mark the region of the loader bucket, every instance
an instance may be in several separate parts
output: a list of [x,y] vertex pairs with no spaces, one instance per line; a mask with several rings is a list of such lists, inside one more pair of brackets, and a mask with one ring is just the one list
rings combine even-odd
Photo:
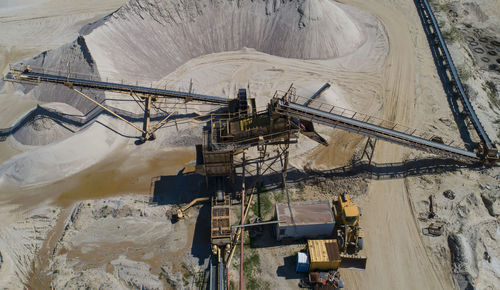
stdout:
[[354,254],[356,255],[351,255],[341,254],[341,262],[340,267],[342,268],[357,269],[363,270],[366,268],[367,258],[366,256],[362,255]]

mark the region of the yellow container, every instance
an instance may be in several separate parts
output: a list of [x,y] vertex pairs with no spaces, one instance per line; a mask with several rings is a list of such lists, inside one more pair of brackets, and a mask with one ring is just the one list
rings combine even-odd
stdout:
[[307,240],[308,247],[309,257],[310,262],[309,271],[323,271],[336,270],[340,267],[341,259],[339,250],[337,240],[333,239],[329,239],[325,240]]

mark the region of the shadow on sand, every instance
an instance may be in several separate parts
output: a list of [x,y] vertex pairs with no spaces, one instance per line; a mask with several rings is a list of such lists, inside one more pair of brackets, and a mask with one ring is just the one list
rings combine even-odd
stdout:
[[[436,174],[455,171],[464,168],[480,170],[480,165],[467,165],[452,160],[444,159],[429,158],[393,163],[384,163],[380,164],[374,163],[369,164],[365,161],[358,161],[348,165],[330,170],[322,171],[306,172],[291,168],[287,174],[287,183],[291,184],[317,177],[321,177],[337,179],[348,178],[387,179],[394,179],[432,174]],[[183,169],[176,175],[154,177],[151,184],[151,203],[159,205],[179,205],[186,204],[197,198],[212,196],[214,191],[213,182],[206,183],[204,176],[192,173],[184,174]],[[206,201],[199,210],[195,224],[191,254],[199,260],[199,264],[203,265],[209,257],[211,252],[210,245],[210,204]],[[302,245],[305,241],[277,241],[273,236],[273,225],[262,226],[260,233],[252,239],[252,247],[258,248],[289,244]],[[263,176],[262,181],[267,191],[281,188],[281,175],[278,171]],[[295,269],[289,268],[295,264],[292,257],[285,257],[284,266],[278,267],[277,274],[288,279],[297,279]],[[226,181],[226,191],[233,193],[241,189],[241,177],[235,176],[235,186]],[[256,182],[256,176],[246,178],[247,191],[251,184]]]
[[[204,176],[197,174],[183,174],[184,169],[179,171],[177,175],[155,177],[152,181],[151,188],[152,195],[151,202],[157,205],[174,205],[179,206],[190,202],[194,199],[201,197],[207,197],[210,193],[207,188]],[[210,244],[210,205],[206,202],[204,202],[198,212],[194,228],[191,252],[192,257],[198,258],[198,262],[200,266],[205,264],[211,253]]]
[[432,22],[427,20],[419,0],[413,0],[422,23],[423,29],[426,35],[432,56],[434,60],[437,71],[447,97],[448,102],[454,118],[454,120],[459,130],[460,135],[468,151],[470,151],[477,147],[476,143],[472,141],[471,136],[467,127],[466,118],[466,114],[461,112],[460,104],[458,103],[459,97],[458,93],[455,87],[455,83],[452,77],[448,72],[449,68],[449,64],[447,64],[445,56],[439,47],[439,42],[436,35],[433,31]]

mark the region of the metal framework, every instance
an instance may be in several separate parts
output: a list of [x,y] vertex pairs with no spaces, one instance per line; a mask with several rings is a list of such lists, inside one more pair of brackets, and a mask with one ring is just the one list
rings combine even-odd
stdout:
[[[10,66],[10,70],[4,77],[4,81],[16,82],[33,85],[39,85],[43,82],[64,85],[71,89],[104,110],[112,115],[125,122],[142,134],[141,141],[153,140],[156,138],[154,133],[164,125],[182,106],[194,101],[199,102],[220,105],[227,105],[229,101],[225,98],[192,93],[192,83],[191,83],[189,92],[185,92],[135,85],[114,82],[102,81],[94,76],[85,76],[80,74],[68,72],[64,75],[47,72],[42,68],[36,68],[28,66]],[[144,112],[143,125],[142,129],[126,119],[122,116],[110,108],[98,102],[83,92],[83,89],[94,89],[122,93],[131,95]],[[168,99],[180,100],[170,112],[160,121],[151,127],[151,112],[153,108],[160,110],[155,104],[159,99]]]
[[435,154],[468,163],[480,162],[482,157],[478,154],[430,140],[417,136],[411,133],[406,133],[395,130],[395,128],[390,129],[370,122],[370,117],[363,120],[358,120],[353,117],[349,118],[332,112],[335,107],[331,106],[330,112],[307,107],[291,102],[286,101],[283,99],[275,99],[272,101],[275,109],[282,114],[302,119],[332,127],[341,129],[405,146]]
[[368,160],[368,166],[371,165],[372,159],[375,151],[375,147],[377,140],[370,137],[368,137],[367,140],[366,144],[365,144],[361,158],[362,160],[366,155],[366,157]]

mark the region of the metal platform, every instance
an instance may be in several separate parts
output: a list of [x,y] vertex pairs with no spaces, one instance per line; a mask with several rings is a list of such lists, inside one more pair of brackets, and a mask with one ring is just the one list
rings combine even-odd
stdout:
[[217,201],[216,197],[212,197],[211,210],[211,244],[223,247],[231,243],[232,232],[231,231],[230,212],[231,202],[230,195],[226,194],[223,201]]

